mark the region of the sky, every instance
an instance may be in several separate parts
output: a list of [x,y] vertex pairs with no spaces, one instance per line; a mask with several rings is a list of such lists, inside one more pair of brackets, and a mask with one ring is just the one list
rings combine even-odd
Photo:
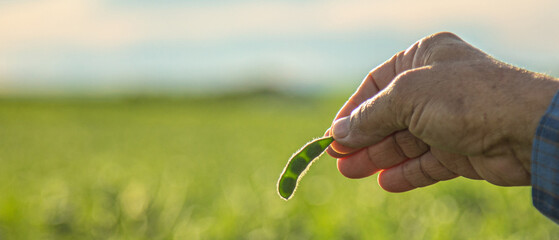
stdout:
[[151,89],[202,92],[268,87],[287,89],[334,89],[338,87],[355,87],[368,71],[421,38],[440,31],[450,31],[501,60],[532,70],[559,76],[559,15],[555,12],[559,7],[559,1],[547,0],[520,1],[516,0],[478,0],[466,1],[426,0],[422,1],[400,0],[312,0],[304,1],[282,0],[219,0],[189,1],[167,0],[158,1],[136,0],[5,0],[0,2],[0,93],[44,91],[60,92],[81,90],[96,92],[142,91]]

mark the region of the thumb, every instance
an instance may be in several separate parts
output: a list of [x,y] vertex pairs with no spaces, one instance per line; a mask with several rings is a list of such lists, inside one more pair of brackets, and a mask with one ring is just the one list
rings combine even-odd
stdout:
[[413,100],[408,97],[399,97],[407,95],[401,91],[410,88],[409,84],[413,84],[409,81],[404,81],[409,74],[404,73],[399,76],[388,86],[382,91],[373,97],[364,102],[358,107],[348,116],[335,121],[332,127],[332,134],[336,142],[344,146],[358,149],[375,144],[379,142],[395,132],[408,128],[410,118],[413,111]]

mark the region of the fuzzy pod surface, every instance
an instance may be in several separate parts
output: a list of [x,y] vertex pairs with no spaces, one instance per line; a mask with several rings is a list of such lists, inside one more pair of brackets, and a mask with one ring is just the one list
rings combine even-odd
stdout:
[[301,179],[305,174],[313,162],[320,157],[330,144],[334,141],[333,137],[326,137],[315,139],[309,142],[291,156],[278,181],[277,188],[278,194],[285,200],[290,199],[297,187]]

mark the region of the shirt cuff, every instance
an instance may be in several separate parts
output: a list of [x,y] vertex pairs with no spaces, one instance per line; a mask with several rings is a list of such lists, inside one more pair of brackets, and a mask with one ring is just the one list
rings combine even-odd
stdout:
[[559,91],[554,97],[551,104],[542,118],[537,128],[533,143],[531,169],[532,200],[535,207],[543,214],[555,222],[559,224]]

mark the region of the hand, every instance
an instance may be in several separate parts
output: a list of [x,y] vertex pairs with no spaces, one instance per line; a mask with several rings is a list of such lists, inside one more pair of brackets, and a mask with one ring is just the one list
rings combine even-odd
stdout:
[[338,113],[331,129],[326,133],[334,136],[335,141],[327,151],[332,156],[338,158],[338,170],[348,178],[362,178],[380,171],[378,178],[379,185],[387,191],[400,192],[422,187],[459,176],[475,179],[484,179],[493,184],[505,186],[530,185],[530,160],[533,136],[540,119],[545,112],[559,86],[558,80],[548,76],[531,72],[508,65],[495,59],[450,33],[438,33],[422,39],[371,71]]

